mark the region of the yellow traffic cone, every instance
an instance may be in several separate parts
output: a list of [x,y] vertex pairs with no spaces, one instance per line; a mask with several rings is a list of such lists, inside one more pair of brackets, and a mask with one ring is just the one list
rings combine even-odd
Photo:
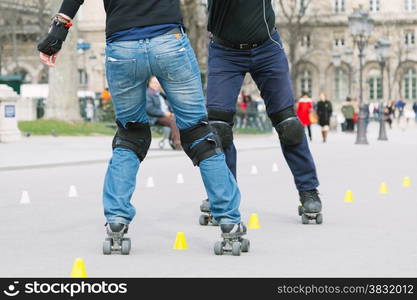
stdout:
[[344,202],[350,203],[354,202],[353,193],[351,190],[347,190],[345,194]]
[[251,214],[248,226],[249,229],[259,229],[261,227],[259,221],[258,215],[254,213],[255,214]]
[[73,278],[86,278],[88,277],[86,271],[85,265],[83,259],[79,258],[77,258],[74,262],[72,270],[70,277]]
[[185,234],[182,232],[178,232],[176,238],[173,248],[173,249],[178,250],[183,250],[188,249],[188,246],[186,241]]
[[387,186],[385,182],[382,182],[379,188],[379,194],[388,194],[388,191]]
[[403,187],[411,187],[411,181],[410,177],[404,177],[403,182]]

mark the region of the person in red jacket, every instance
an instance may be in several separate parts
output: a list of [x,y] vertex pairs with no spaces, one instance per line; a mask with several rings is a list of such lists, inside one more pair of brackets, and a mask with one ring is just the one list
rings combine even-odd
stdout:
[[313,109],[313,102],[308,93],[305,92],[301,98],[299,100],[297,104],[297,115],[301,122],[303,126],[307,127],[308,131],[308,135],[311,142],[312,141],[311,122],[310,117],[310,113]]

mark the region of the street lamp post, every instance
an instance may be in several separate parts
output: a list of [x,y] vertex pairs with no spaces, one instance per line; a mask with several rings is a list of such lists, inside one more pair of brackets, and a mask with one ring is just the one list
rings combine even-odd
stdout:
[[336,100],[341,100],[339,99],[340,93],[340,82],[337,80],[340,80],[340,69],[342,62],[342,56],[338,51],[334,51],[332,55],[332,62],[334,67],[334,71],[335,81],[334,79],[335,85],[334,96]]
[[369,13],[361,8],[351,14],[348,18],[350,30],[352,34],[355,44],[357,44],[359,52],[360,68],[360,97],[359,108],[360,106],[359,117],[356,144],[368,144],[366,129],[366,111],[367,107],[364,105],[363,90],[363,70],[364,60],[365,56],[364,51],[367,45],[373,30],[373,21],[369,15]]
[[[384,71],[386,64],[387,60],[389,57],[389,50],[391,45],[389,41],[382,39],[380,39],[375,46],[375,49],[378,57],[378,61],[380,66],[382,87],[384,90]],[[379,135],[378,140],[383,141],[387,141],[388,139],[387,135],[386,130],[384,115],[384,102],[382,98],[379,105],[380,122]]]

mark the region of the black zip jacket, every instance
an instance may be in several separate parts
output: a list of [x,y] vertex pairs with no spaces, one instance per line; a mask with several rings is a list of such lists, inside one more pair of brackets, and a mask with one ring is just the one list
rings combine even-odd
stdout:
[[275,28],[275,13],[271,4],[271,0],[209,0],[209,11],[208,30],[216,36],[224,40],[235,43],[255,43],[264,41],[269,38],[268,30],[271,31]]

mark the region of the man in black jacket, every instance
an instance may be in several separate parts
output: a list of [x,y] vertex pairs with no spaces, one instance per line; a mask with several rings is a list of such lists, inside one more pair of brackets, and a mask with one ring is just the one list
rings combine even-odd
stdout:
[[[234,255],[240,254],[240,250],[248,251],[248,243],[240,237],[246,233],[246,227],[241,223],[239,210],[240,194],[235,179],[226,164],[219,138],[208,123],[199,69],[195,55],[183,28],[179,0],[104,0],[104,6],[107,14],[106,27],[106,69],[107,79],[115,108],[118,130],[113,141],[113,154],[109,164],[104,183],[103,196],[104,211],[108,236],[103,245],[103,254],[110,254],[118,249],[123,254],[128,254],[130,250],[130,240],[123,237],[135,215],[135,209],[130,201],[135,188],[137,172],[148,151],[151,141],[151,135],[146,110],[146,86],[149,78],[153,75],[157,77],[167,95],[176,117],[177,125],[180,130],[182,147],[194,164],[199,166],[204,185],[211,201],[212,213],[221,226],[222,233],[226,234],[226,242],[234,241]],[[64,0],[59,12],[53,19],[48,36],[38,45],[41,61],[52,67],[71,26],[73,19],[84,0]],[[215,252],[220,255],[223,251],[223,243],[216,243]]]
[[[293,174],[302,205],[299,209],[299,213],[302,217],[303,223],[308,223],[310,219],[316,219],[317,224],[322,222],[321,203],[317,189],[319,184],[314,163],[303,128],[294,111],[294,98],[288,62],[279,34],[275,29],[275,14],[270,0],[209,0],[209,11],[208,30],[213,34],[209,46],[207,101],[208,114],[210,122],[220,135],[228,164],[236,177],[236,151],[233,141],[233,134],[232,129],[234,116],[236,112],[236,101],[246,73],[250,73],[257,85],[265,102],[268,114],[279,136],[285,158]],[[208,202],[203,202],[202,207],[206,207]]]

